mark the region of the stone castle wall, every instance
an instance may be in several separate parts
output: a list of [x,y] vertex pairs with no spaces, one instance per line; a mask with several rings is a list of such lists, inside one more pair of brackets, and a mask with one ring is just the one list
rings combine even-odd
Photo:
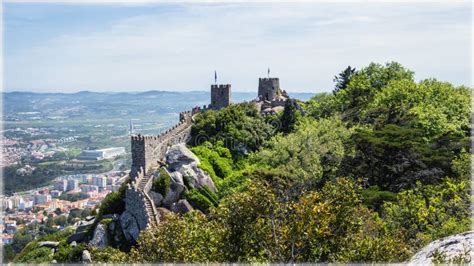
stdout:
[[130,175],[132,179],[136,178],[142,167],[146,175],[150,169],[160,165],[160,163],[164,161],[165,154],[169,146],[180,143],[185,143],[189,141],[191,137],[192,117],[197,113],[209,109],[209,106],[195,107],[190,111],[180,113],[180,122],[159,135],[155,136],[150,136],[136,135],[131,137],[131,141],[132,163]]
[[259,78],[258,95],[258,96],[261,100],[265,100],[270,101],[276,98],[280,89],[280,87],[279,78]]
[[125,208],[135,219],[137,223],[139,231],[146,229],[148,225],[151,218],[146,210],[145,201],[145,197],[143,193],[138,189],[130,185],[128,186],[125,192],[126,197],[125,198]]
[[211,85],[211,104],[212,108],[217,110],[221,109],[230,105],[231,101],[231,86],[230,84],[227,84],[223,85]]

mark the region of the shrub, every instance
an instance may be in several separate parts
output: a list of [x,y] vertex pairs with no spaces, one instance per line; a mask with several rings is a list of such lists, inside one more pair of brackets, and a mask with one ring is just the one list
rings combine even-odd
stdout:
[[107,219],[102,219],[100,222],[100,224],[104,225],[104,226],[109,224],[109,223],[113,221],[112,218],[105,218]]
[[384,202],[391,201],[396,201],[396,194],[392,192],[388,191],[381,191],[379,187],[377,186],[372,186],[364,190],[362,190],[362,199],[365,205],[370,208],[374,210],[379,211],[384,203]]
[[104,199],[101,204],[99,211],[99,216],[107,214],[121,214],[125,209],[125,204],[123,200],[124,196],[118,190],[117,192],[113,192],[108,194]]
[[159,175],[153,182],[152,186],[152,190],[159,193],[165,197],[166,197],[168,189],[169,189],[171,181],[170,180],[171,177],[169,175],[164,169],[160,169],[159,171]]
[[206,190],[190,189],[192,190],[188,190],[184,195],[184,198],[195,208],[205,213],[208,213],[210,208],[217,205],[217,203],[213,202],[214,201],[207,196],[206,197],[207,192],[201,192]]
[[230,152],[227,148],[216,145],[214,149],[213,146],[208,143],[203,143],[205,144],[192,148],[193,153],[197,155],[201,163],[200,168],[209,172],[212,178],[214,173],[217,177],[225,178],[232,173],[232,158]]
[[55,253],[53,258],[57,261],[61,263],[69,263],[80,262],[82,257],[82,251],[86,248],[85,244],[81,243],[74,247],[68,244],[67,244],[65,240],[64,240],[60,242],[58,249]]
[[212,192],[207,186],[202,186],[198,191],[212,202],[213,205],[216,206],[218,205],[218,198],[216,194],[217,193]]
[[109,214],[120,214],[124,212],[125,210],[125,203],[123,200],[125,197],[125,192],[127,185],[130,181],[130,179],[126,180],[121,186],[118,191],[114,192],[108,194],[101,203],[100,207],[99,208],[98,217],[99,219],[102,215]]
[[130,262],[128,254],[117,249],[111,247],[101,248],[92,247],[91,249],[90,247],[91,256],[94,263],[100,263],[104,262],[109,263],[125,263]]
[[46,247],[40,247],[42,248],[37,248],[28,253],[23,256],[21,256],[17,262],[22,263],[44,263],[49,262],[52,260],[53,256],[51,249]]

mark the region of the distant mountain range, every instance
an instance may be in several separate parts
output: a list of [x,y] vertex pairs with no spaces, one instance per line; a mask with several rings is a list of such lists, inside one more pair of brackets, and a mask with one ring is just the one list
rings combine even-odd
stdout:
[[[208,105],[210,102],[210,93],[207,91],[197,91],[179,92],[153,90],[142,92],[100,92],[82,91],[74,93],[64,93],[60,92],[50,93],[24,92],[2,92],[4,112],[3,121],[43,120],[53,117],[65,117],[68,119],[86,119],[101,117],[120,118],[129,119],[138,117],[142,117],[146,114],[152,114],[161,115],[180,112],[198,106]],[[236,103],[251,100],[257,96],[255,92],[232,92],[232,101]],[[293,93],[289,96],[302,100],[307,100],[315,94],[309,93]],[[31,113],[35,113],[35,117],[31,117]]]
[[[10,95],[20,95],[24,96],[28,95],[47,96],[92,96],[96,95],[109,96],[134,96],[138,97],[143,96],[152,96],[159,95],[157,96],[170,95],[183,95],[190,94],[209,95],[208,91],[195,90],[174,92],[173,91],[157,90],[142,91],[132,92],[134,91],[126,92],[96,92],[86,90],[72,93],[54,92],[39,92],[21,91],[17,91],[3,92],[3,94]],[[256,97],[255,92],[233,92],[231,95],[237,99],[245,98],[246,100]],[[294,93],[290,93],[290,96],[302,100],[306,100],[315,95],[314,93],[300,92],[296,92]]]

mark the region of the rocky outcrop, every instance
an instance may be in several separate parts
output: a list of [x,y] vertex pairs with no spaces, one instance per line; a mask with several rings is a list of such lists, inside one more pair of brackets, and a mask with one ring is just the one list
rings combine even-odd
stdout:
[[107,229],[109,238],[109,243],[115,246],[119,247],[123,246],[127,246],[126,239],[123,230],[121,226],[121,219],[120,221],[121,216],[116,214],[112,217],[112,222],[108,223]]
[[450,263],[448,262],[460,263],[460,260],[464,262],[469,262],[473,261],[474,241],[474,231],[469,231],[464,233],[454,235],[441,239],[432,242],[426,246],[413,256],[408,263],[412,265],[433,265],[436,263]]
[[183,178],[187,178],[191,186],[198,188],[206,186],[212,191],[216,190],[215,186],[210,176],[204,171],[198,167],[200,162],[198,158],[183,144],[178,144],[169,148],[168,152],[166,154],[166,161],[168,165],[168,168],[171,172],[170,176],[172,177],[171,179],[178,183],[182,183],[184,186]]
[[[146,211],[146,207],[145,199],[142,193],[136,189],[132,187],[126,189],[126,193],[125,206],[126,211],[122,215],[126,215],[127,219],[131,216],[136,222],[139,229],[141,230],[146,228],[148,224],[149,218],[148,214]],[[123,223],[121,227],[125,230]]]
[[166,207],[170,208],[173,203],[178,201],[180,197],[182,192],[184,192],[185,188],[185,186],[178,183],[175,183],[171,182],[170,187],[167,192],[166,196],[163,201],[163,205]]
[[186,199],[182,199],[172,205],[171,208],[170,208],[172,212],[183,214],[193,210],[192,206],[189,203]]
[[38,248],[43,247],[51,248],[55,249],[59,246],[59,242],[51,241],[42,241],[38,243]]
[[149,191],[148,193],[153,202],[157,207],[162,205],[163,199],[164,199],[162,195],[160,193],[152,191]]
[[100,224],[97,225],[94,231],[93,237],[91,241],[89,243],[94,246],[102,248],[107,247],[109,244],[108,233],[107,235],[106,225],[100,223]]
[[85,263],[91,263],[92,261],[90,252],[88,250],[84,250],[82,253],[82,262]]
[[67,241],[65,242],[69,243],[72,243],[73,241],[80,242],[87,241],[91,238],[89,238],[89,233],[94,225],[95,221],[95,217],[92,216],[87,218],[87,220],[81,221],[75,224],[76,229],[75,233],[68,237]]
[[135,244],[138,239],[139,233],[141,229],[137,220],[130,211],[126,210],[120,217],[120,224],[122,228],[124,236],[126,240],[131,242]]
[[196,155],[193,154],[185,145],[186,144],[178,144],[170,147],[166,154],[166,162],[169,166],[171,168],[177,168],[181,165],[186,164],[190,164],[195,163],[199,164],[199,160]]
[[184,183],[182,174],[179,172],[175,171],[171,173],[170,172],[171,183],[175,183],[180,184],[184,186]]

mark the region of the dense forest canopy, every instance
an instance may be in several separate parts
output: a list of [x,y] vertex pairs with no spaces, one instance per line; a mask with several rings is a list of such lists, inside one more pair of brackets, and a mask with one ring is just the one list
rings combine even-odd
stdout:
[[[304,115],[290,104],[278,116],[261,116],[251,104],[232,105],[220,111],[209,111],[198,115],[192,129],[193,139],[189,144],[202,163],[200,167],[209,172],[218,189],[216,193],[202,190],[187,191],[186,196],[196,210],[183,215],[169,214],[158,226],[142,232],[139,241],[127,254],[117,249],[93,250],[94,261],[123,262],[339,262],[403,262],[424,245],[433,240],[469,229],[471,224],[470,201],[470,88],[430,79],[416,82],[412,71],[395,62],[383,65],[373,63],[359,70],[349,67],[336,76],[334,92],[316,95],[307,102],[298,102],[305,110]],[[162,187],[165,180],[155,186]]]

